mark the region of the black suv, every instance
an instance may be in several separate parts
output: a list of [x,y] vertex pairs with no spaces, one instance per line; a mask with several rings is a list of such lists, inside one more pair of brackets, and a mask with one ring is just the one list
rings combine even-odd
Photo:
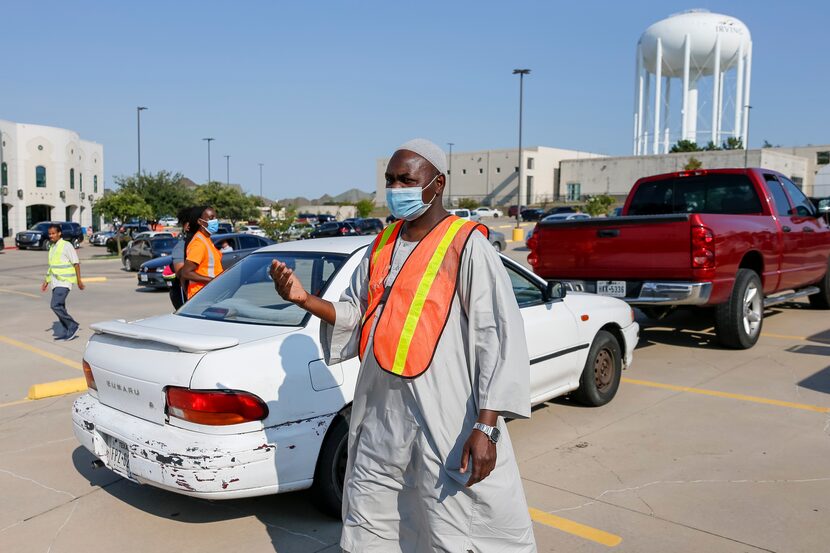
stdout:
[[78,223],[72,222],[57,222],[47,221],[38,223],[30,229],[17,233],[15,239],[15,243],[19,250],[28,249],[36,249],[47,250],[49,245],[48,228],[53,224],[61,226],[62,232],[62,238],[70,242],[77,249],[83,241],[84,233],[83,229]]
[[328,222],[320,225],[310,234],[309,238],[317,238],[343,236],[354,235],[360,234],[358,230],[351,223],[345,222]]

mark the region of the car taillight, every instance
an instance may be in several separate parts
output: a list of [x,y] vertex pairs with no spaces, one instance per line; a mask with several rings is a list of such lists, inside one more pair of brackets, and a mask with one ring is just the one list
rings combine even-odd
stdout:
[[691,243],[692,247],[691,260],[693,268],[713,268],[715,265],[715,240],[713,231],[707,227],[699,226],[694,226],[691,230]]
[[94,378],[90,364],[85,360],[83,360],[82,365],[83,370],[87,385],[89,389],[97,390],[97,386]]
[[537,235],[534,231],[534,234],[526,241],[527,248],[534,252],[538,244],[538,240]]
[[262,420],[268,415],[268,407],[260,398],[250,393],[237,391],[194,390],[178,387],[167,387],[166,394],[168,415],[196,424],[211,425],[227,425]]

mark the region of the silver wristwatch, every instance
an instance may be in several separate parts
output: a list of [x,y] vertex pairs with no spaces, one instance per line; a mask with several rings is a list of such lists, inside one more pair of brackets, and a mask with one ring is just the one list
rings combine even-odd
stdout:
[[478,430],[484,433],[492,443],[496,444],[500,437],[500,431],[498,428],[491,426],[478,422],[474,423],[474,429]]

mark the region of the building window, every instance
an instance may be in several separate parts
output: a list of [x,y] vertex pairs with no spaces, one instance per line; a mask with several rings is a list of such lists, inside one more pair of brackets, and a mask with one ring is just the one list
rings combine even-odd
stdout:
[[93,192],[96,193],[98,192],[98,182],[97,175],[94,175],[93,180]]
[[514,169],[514,172],[518,173],[519,172],[519,168],[517,165]]
[[83,177],[82,173],[79,173],[79,189],[82,193],[83,189]]
[[801,177],[791,176],[791,181],[797,186],[799,190],[803,190],[803,178]]
[[41,187],[46,188],[46,168],[43,166],[36,166],[36,187]]
[[530,157],[528,157],[527,160],[527,169],[531,170],[534,169],[534,158]]
[[581,183],[567,183],[567,201],[578,201],[581,196]]
[[466,175],[467,172],[466,169],[462,169],[462,174]]
[[2,186],[8,186],[8,167],[6,162],[3,162],[0,168],[0,182]]
[[483,174],[483,168],[479,168],[479,174]]
[[496,169],[496,173],[500,173],[500,167],[497,167]]
[[526,204],[530,204],[533,203],[534,196],[533,185],[533,176],[526,176],[526,195],[527,197]]
[[830,164],[830,151],[821,151],[816,153],[816,163],[819,165],[825,165]]
[[70,169],[69,177],[70,185],[70,189],[74,190],[75,188],[75,176],[74,167]]

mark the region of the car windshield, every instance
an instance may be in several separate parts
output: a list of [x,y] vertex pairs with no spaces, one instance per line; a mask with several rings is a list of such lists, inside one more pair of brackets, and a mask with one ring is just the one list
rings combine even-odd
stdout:
[[174,238],[159,238],[151,240],[151,246],[153,250],[158,250],[162,251],[167,250],[172,250],[175,246],[178,240]]
[[294,304],[283,300],[276,292],[268,271],[272,260],[276,258],[291,267],[305,289],[317,296],[322,295],[331,279],[341,267],[347,257],[339,254],[294,252],[272,252],[249,255],[223,273],[184,305],[176,314],[183,316],[240,323],[285,326],[303,326],[307,319],[307,312]]
[[31,230],[43,232],[47,232],[49,227],[51,226],[51,223],[39,223],[28,230]]

